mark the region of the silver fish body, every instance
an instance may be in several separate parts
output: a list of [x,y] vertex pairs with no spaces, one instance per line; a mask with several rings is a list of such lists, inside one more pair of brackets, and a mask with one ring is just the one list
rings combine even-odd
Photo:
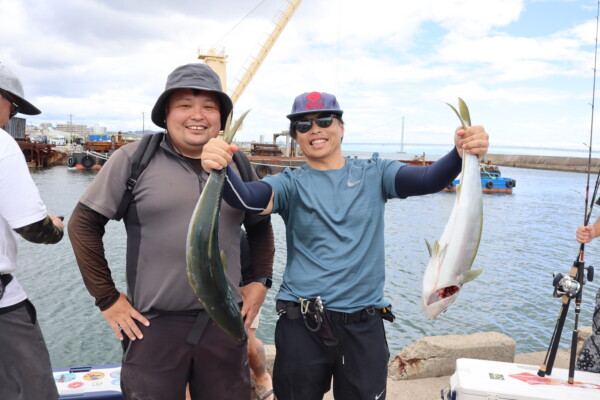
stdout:
[[226,171],[212,171],[198,201],[188,229],[187,248],[187,268],[188,280],[193,290],[211,319],[224,331],[238,340],[246,339],[246,334],[239,306],[229,286],[226,274],[226,262],[224,253],[220,250],[218,238],[219,214]]
[[[477,156],[464,152],[460,183],[457,188],[455,202],[448,221],[439,240],[434,243],[433,247],[427,243],[430,255],[430,260],[426,269],[423,280],[422,301],[425,313],[429,319],[434,319],[447,310],[456,299],[464,283],[468,282],[478,277],[482,270],[471,270],[480,242],[483,223],[483,206],[479,164]],[[471,124],[469,111],[463,100],[459,98],[459,113],[453,106],[449,104],[461,121],[463,127],[467,129]]]
[[[210,175],[198,201],[192,216],[188,230],[186,246],[188,280],[194,292],[203,305],[205,310],[213,321],[224,331],[238,340],[245,340],[247,336],[239,306],[230,288],[226,274],[226,260],[224,252],[220,250],[218,236],[220,211],[225,178],[227,170],[213,170]],[[228,116],[223,135],[223,140],[230,143],[249,111],[249,109],[231,126],[232,114]]]
[[434,243],[433,247],[429,246],[431,258],[424,274],[422,298],[425,313],[429,319],[434,319],[446,310],[456,299],[463,284],[475,278],[480,274],[482,270],[471,270],[479,245],[482,231],[483,215],[482,194],[479,167],[477,156],[464,153],[462,174],[457,191],[456,200],[449,219],[439,240]]

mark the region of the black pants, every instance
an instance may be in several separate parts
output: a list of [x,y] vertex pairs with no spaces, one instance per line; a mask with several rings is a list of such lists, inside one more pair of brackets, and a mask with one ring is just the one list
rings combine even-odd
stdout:
[[21,399],[54,400],[58,399],[59,395],[52,371],[49,353],[39,325],[37,321],[35,308],[29,300],[25,300],[17,305],[4,308],[0,308],[0,399]]
[[331,347],[324,345],[317,335],[307,329],[302,318],[290,320],[284,314],[278,320],[275,333],[276,355],[273,374],[274,391],[279,400],[321,400],[330,387],[332,378],[335,399],[344,400],[374,399],[384,400],[386,396],[387,370],[389,354],[382,318],[378,316],[359,322],[344,324],[338,320],[331,323],[339,342],[337,346]]

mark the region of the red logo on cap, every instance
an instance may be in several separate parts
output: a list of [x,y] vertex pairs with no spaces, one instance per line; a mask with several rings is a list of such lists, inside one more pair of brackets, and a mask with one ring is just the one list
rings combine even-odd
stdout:
[[322,96],[321,93],[317,92],[310,92],[306,97],[306,99],[310,102],[312,102],[320,100]]
[[304,106],[304,110],[323,109],[324,105],[322,101],[319,101],[322,97],[321,93],[317,92],[312,92],[308,94],[307,94],[306,98],[307,102]]

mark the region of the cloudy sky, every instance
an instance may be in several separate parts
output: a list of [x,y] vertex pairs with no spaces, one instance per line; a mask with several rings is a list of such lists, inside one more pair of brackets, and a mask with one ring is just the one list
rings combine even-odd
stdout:
[[[492,147],[506,145],[584,148],[590,139],[597,0],[339,0],[304,0],[236,105],[236,114],[252,109],[237,140],[257,140],[288,128],[285,117],[296,94],[314,90],[335,93],[345,113],[346,142],[400,142],[403,122],[405,143],[450,143],[457,119],[443,102],[455,102],[460,95],[469,105],[474,124],[483,124],[491,136]],[[197,61],[198,50],[222,45],[228,57],[228,90],[233,88],[249,57],[256,54],[272,29],[278,13],[287,7],[287,0],[258,1],[240,0],[0,0],[2,14],[0,60],[21,77],[27,97],[44,112],[40,116],[27,118],[30,125],[45,122],[99,123],[111,130],[159,129],[150,122],[150,111],[164,87],[166,77],[176,66]]]

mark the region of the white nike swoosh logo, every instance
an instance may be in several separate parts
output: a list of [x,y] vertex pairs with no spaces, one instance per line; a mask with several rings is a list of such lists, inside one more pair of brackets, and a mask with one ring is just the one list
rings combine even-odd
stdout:
[[361,181],[362,180],[358,180],[356,181],[352,181],[354,182],[349,181],[347,182],[347,186],[349,187],[353,187],[360,183]]
[[382,396],[385,391],[385,388],[379,395],[375,396],[375,400],[377,400]]

